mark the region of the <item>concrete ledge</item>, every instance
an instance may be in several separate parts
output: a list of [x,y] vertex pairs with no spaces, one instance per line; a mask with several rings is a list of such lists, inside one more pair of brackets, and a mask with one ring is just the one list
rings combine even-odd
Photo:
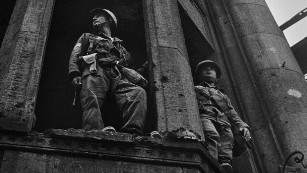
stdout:
[[[209,173],[218,172],[222,172],[218,164],[209,154],[204,143],[197,140],[179,138],[177,139],[159,139],[148,137],[135,138],[129,134],[113,132],[98,132],[100,131],[86,132],[74,129],[66,130],[55,129],[57,130],[51,130],[45,133],[35,133],[23,134],[14,132],[0,131],[0,147],[4,149],[4,155],[2,161],[1,171],[6,172],[16,172],[9,165],[13,164],[22,165],[26,164],[33,168],[34,172],[35,163],[29,163],[22,159],[23,155],[27,155],[26,158],[35,160],[36,157],[47,159],[40,160],[41,164],[46,165],[55,164],[50,160],[55,159],[62,167],[69,159],[71,163],[76,162],[88,165],[95,164],[95,162],[102,162],[101,165],[108,163],[116,165],[120,162],[127,164],[135,164],[136,167],[141,167],[145,165],[159,165],[165,167],[164,171],[169,170],[184,169],[193,170],[192,172],[204,172]],[[119,168],[114,165],[112,172],[116,172]],[[135,172],[137,168],[125,171],[131,172]],[[48,167],[45,171],[49,169],[54,169],[54,167]],[[71,168],[72,171],[77,169]],[[64,170],[58,172],[65,172]],[[11,157],[17,157],[14,159]]]

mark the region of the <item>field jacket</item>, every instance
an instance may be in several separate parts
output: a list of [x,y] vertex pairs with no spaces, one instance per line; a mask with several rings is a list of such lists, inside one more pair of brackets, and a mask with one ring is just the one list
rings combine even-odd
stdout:
[[220,91],[214,88],[209,86],[207,83],[204,82],[199,85],[195,86],[195,90],[196,94],[201,118],[206,118],[216,122],[222,125],[230,126],[233,125],[237,128],[242,128],[244,127],[249,128],[249,126],[244,122],[241,119],[237,113],[234,109],[229,98],[224,94]]
[[89,65],[83,61],[81,57],[87,55],[94,54],[92,53],[97,53],[97,75],[102,75],[102,69],[105,66],[114,67],[117,63],[124,67],[133,68],[133,62],[130,56],[129,52],[127,52],[125,48],[121,45],[122,40],[116,38],[110,38],[104,35],[96,35],[89,33],[84,33],[78,40],[74,47],[70,57],[69,64],[69,77],[71,80],[76,77],[80,76],[83,78],[90,74]]

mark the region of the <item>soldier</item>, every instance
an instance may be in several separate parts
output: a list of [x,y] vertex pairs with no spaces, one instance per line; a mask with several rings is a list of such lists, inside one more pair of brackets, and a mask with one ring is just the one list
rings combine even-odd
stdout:
[[73,86],[77,87],[81,86],[80,96],[81,106],[83,111],[82,120],[82,126],[85,131],[93,130],[112,131],[116,131],[112,126],[105,127],[101,113],[101,109],[106,97],[107,91],[114,95],[115,101],[122,114],[123,120],[123,125],[119,131],[137,135],[143,135],[143,127],[147,111],[146,94],[145,90],[136,84],[144,82],[145,79],[140,76],[137,72],[126,67],[132,67],[133,65],[130,55],[121,44],[122,40],[112,36],[112,28],[117,26],[117,19],[111,11],[99,8],[91,11],[92,24],[93,28],[93,33],[85,33],[79,38],[72,51],[69,63],[69,77],[72,81]]
[[221,165],[227,172],[232,173],[232,167],[231,165],[232,159],[234,139],[233,134],[231,128],[232,125],[236,127],[243,135],[243,136],[247,141],[251,139],[249,130],[249,126],[241,120],[237,113],[232,106],[229,98],[224,94],[216,88],[216,83],[217,84],[221,76],[221,70],[217,64],[210,60],[206,60],[199,63],[195,71],[195,74],[197,82],[195,89],[199,107],[201,121],[206,141],[207,142],[209,151],[212,156],[218,160]]

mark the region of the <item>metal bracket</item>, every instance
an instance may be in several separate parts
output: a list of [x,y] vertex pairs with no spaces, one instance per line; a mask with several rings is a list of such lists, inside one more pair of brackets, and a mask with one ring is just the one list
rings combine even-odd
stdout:
[[294,161],[297,163],[301,163],[304,169],[305,168],[306,170],[307,166],[307,165],[303,163],[304,158],[304,154],[300,151],[296,151],[292,152],[287,158],[286,161],[283,166],[283,170],[282,173],[286,173],[285,171],[287,164],[291,157],[297,154],[300,154],[301,155],[300,159],[297,155],[294,159]]

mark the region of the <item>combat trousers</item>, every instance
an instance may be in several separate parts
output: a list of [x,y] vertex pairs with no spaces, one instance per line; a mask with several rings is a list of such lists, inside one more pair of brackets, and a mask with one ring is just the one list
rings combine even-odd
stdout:
[[95,129],[100,130],[104,128],[104,125],[101,113],[102,106],[106,98],[107,92],[110,91],[114,95],[116,104],[119,108],[123,118],[123,125],[120,131],[128,133],[142,135],[143,131],[143,127],[147,110],[147,99],[146,93],[144,89],[130,82],[125,78],[121,77],[117,69],[113,67],[107,67],[100,70],[99,75],[96,74],[87,76],[82,79],[82,87],[80,95],[81,99],[81,104],[83,112],[82,121],[82,125],[83,129],[87,131]]
[[210,153],[214,158],[218,160],[219,163],[231,163],[233,156],[232,157],[232,152],[234,140],[233,134],[231,130],[231,127],[224,125],[222,125],[214,121],[207,118],[201,118],[204,133],[206,142],[208,144],[208,148]]

